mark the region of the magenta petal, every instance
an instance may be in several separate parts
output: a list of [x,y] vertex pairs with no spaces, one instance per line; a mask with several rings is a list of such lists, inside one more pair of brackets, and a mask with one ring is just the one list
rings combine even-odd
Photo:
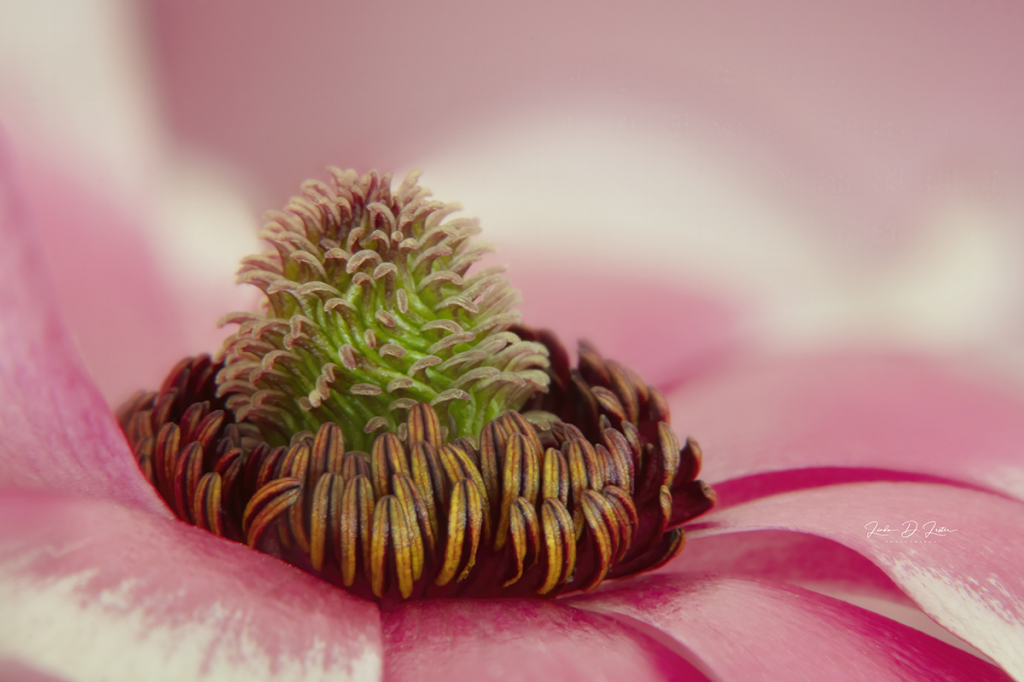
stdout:
[[0,497],[0,605],[0,657],[14,658],[39,671],[74,680],[314,680],[379,679],[381,661],[379,611],[375,605],[352,596],[275,559],[187,525],[126,509],[110,502],[64,498],[47,493],[9,492]]
[[694,652],[722,682],[813,680],[845,681],[850,680],[895,681],[918,680],[973,681],[1010,679],[1005,673],[965,652],[911,628],[846,603],[798,588],[753,580],[707,575],[661,575],[642,578],[605,592],[574,598],[571,603],[583,608],[612,613],[638,620],[669,634]]
[[510,264],[510,280],[523,293],[522,319],[529,326],[552,329],[574,355],[579,339],[591,341],[607,357],[613,358],[634,369],[647,381],[668,389],[715,366],[737,349],[738,339],[736,326],[737,312],[725,302],[679,287],[678,283],[647,280],[636,275],[597,270],[574,270],[570,264],[560,263],[543,268],[537,254],[508,253],[504,249],[497,260]]
[[505,682],[550,681],[569,682],[663,680],[707,680],[683,658],[648,636],[598,614],[593,614],[538,600],[455,600],[411,603],[382,615],[385,646],[385,679],[389,682],[440,680],[452,682],[498,680]]
[[75,347],[57,313],[46,280],[40,250],[26,222],[25,210],[14,190],[4,156],[0,153],[0,286],[0,486],[58,490],[117,500],[166,515],[166,509],[141,474],[112,415],[83,367]]
[[[696,437],[705,452],[702,478],[714,483],[785,470],[818,467],[883,469],[970,483],[1024,499],[1024,403],[1018,397],[952,373],[924,360],[897,356],[836,355],[820,357],[804,356],[741,367],[678,391],[669,397],[675,430]],[[723,503],[786,487],[785,478],[771,478],[765,486],[765,479],[721,485]]]
[[[834,540],[862,554],[884,571],[922,610],[943,627],[980,650],[1019,678],[1024,677],[1024,578],[1024,505],[992,494],[937,484],[880,482],[841,485],[798,491],[765,498],[712,513],[689,532],[693,537],[750,530],[774,529],[809,533]],[[685,551],[677,563],[685,567]]]
[[689,538],[681,557],[665,566],[662,572],[715,573],[801,584],[825,583],[833,588],[908,604],[910,599],[895,586],[886,574],[869,560],[846,546],[818,536],[786,531],[760,531]]

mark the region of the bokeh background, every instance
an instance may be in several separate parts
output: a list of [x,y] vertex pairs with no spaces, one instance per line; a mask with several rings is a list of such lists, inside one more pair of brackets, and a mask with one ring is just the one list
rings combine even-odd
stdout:
[[[1014,381],[1024,376],[1024,5],[1013,0],[803,2],[596,2],[524,0],[516,3],[203,0],[5,0],[0,7],[0,121],[53,272],[54,290],[107,397],[114,402],[142,383],[155,383],[153,359],[214,348],[213,320],[252,297],[230,285],[236,258],[259,247],[254,236],[262,210],[281,205],[305,177],[323,177],[325,165],[424,171],[423,181],[440,199],[461,201],[517,271],[544,283],[574,333],[591,336],[614,355],[625,341],[600,329],[609,309],[628,321],[640,368],[671,384],[715,363],[723,347],[758,353],[852,346],[883,346],[938,354]],[[645,366],[644,344],[667,337],[703,351],[694,367]],[[98,348],[123,346],[115,362]]]

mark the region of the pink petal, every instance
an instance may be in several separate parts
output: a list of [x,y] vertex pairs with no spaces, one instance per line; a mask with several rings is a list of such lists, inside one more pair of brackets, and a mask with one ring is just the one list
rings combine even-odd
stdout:
[[909,604],[909,598],[897,588],[885,573],[867,559],[844,545],[818,536],[782,531],[765,530],[694,538],[689,535],[681,557],[665,566],[662,572],[723,573],[736,577],[746,577],[801,584],[812,583],[826,583],[832,588]]
[[[694,436],[702,445],[705,455],[701,476],[715,485],[723,505],[784,489],[816,484],[859,475],[842,468],[867,468],[929,476],[973,484],[1024,499],[1024,403],[1017,396],[955,374],[928,361],[909,357],[876,355],[799,356],[740,367],[679,390],[669,397],[675,430]],[[727,481],[787,470],[818,467],[830,470],[801,473],[802,480],[788,474],[723,484]],[[880,472],[866,472],[875,479]]]
[[112,202],[91,194],[72,179],[23,155],[17,169],[26,204],[26,216],[39,233],[60,314],[73,334],[85,364],[111,405],[118,405],[140,389],[158,386],[168,369],[188,353],[181,320],[171,294],[160,280],[160,272],[141,232]]
[[6,159],[0,150],[0,285],[0,486],[58,490],[117,500],[161,514],[169,512],[142,476],[111,413],[83,367],[76,349],[56,311],[38,244],[28,226],[24,207],[14,189]]
[[[761,499],[712,513],[688,532],[692,536],[769,529],[797,531],[822,536],[854,549],[877,565],[932,619],[997,662],[1017,678],[1024,675],[1024,576],[1019,569],[1024,563],[1024,505],[987,493],[937,484],[880,482],[840,485],[797,491]],[[869,531],[883,529],[887,524],[893,532],[868,537]],[[677,561],[685,567],[685,551]],[[952,532],[934,533],[945,526]]]
[[374,604],[355,598],[275,559],[187,525],[135,512],[106,501],[74,500],[46,493],[16,492],[0,495],[0,599],[5,617],[0,622],[0,656],[17,659],[34,669],[73,680],[316,680],[379,679],[381,660],[379,613]]
[[0,680],[7,682],[66,682],[65,678],[58,678],[48,674],[42,673],[19,662],[11,659],[0,659]]
[[418,681],[426,679],[460,681],[498,680],[516,682],[557,680],[567,682],[662,680],[706,680],[684,659],[650,637],[605,617],[538,600],[452,600],[409,603],[382,615],[385,646],[385,677],[388,682]]
[[546,266],[536,255],[503,251],[496,260],[509,263],[511,282],[522,292],[524,300],[520,307],[525,324],[554,331],[573,355],[579,340],[585,339],[595,344],[605,357],[613,358],[638,371],[646,381],[668,389],[717,365],[735,350],[737,345],[736,312],[725,302],[682,289],[678,285],[644,278],[632,273],[578,269],[571,265],[550,263]]
[[1005,673],[965,652],[908,627],[846,603],[791,586],[712,575],[662,575],[642,578],[608,591],[571,599],[573,605],[641,621],[670,635],[697,655],[722,682],[757,680],[826,680],[840,682],[847,680],[942,680],[951,681],[1010,680]]

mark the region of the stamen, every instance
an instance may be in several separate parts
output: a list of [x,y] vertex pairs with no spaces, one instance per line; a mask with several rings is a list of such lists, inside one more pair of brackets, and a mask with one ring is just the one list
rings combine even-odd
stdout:
[[[668,417],[655,389],[612,381],[615,374],[589,347],[585,352],[591,376],[608,377],[609,387],[597,392],[579,374],[539,402],[548,416],[537,423],[512,410],[485,424],[475,439],[448,436],[435,409],[422,402],[409,406],[399,434],[386,431],[373,439],[369,453],[348,449],[343,427],[326,421],[315,432],[296,433],[290,445],[273,448],[252,436],[252,425],[232,421],[230,412],[214,408],[218,403],[184,392],[169,410],[154,410],[158,396],[135,399],[121,415],[142,470],[183,520],[273,554],[363,596],[383,601],[420,597],[556,595],[564,591],[593,589],[606,579],[651,569],[672,557],[685,543],[679,524],[707,510],[714,503],[713,491],[696,478],[701,458],[699,446],[690,438],[682,448],[668,423],[646,417]],[[574,414],[581,405],[597,405],[598,413],[586,415],[576,425],[559,420],[558,412]],[[592,402],[568,403],[567,393],[613,394]],[[640,422],[632,423],[618,406],[634,402]],[[630,390],[636,400],[623,402],[616,391]],[[155,424],[158,412],[178,421]],[[188,364],[210,364],[206,358]]]
[[462,478],[454,485],[449,512],[448,538],[441,571],[433,583],[440,587],[447,585],[463,566],[458,580],[462,581],[466,578],[476,562],[476,555],[480,544],[483,514],[483,505],[478,486],[469,478]]
[[548,595],[558,586],[563,584],[572,574],[575,564],[576,543],[574,537],[573,522],[564,505],[556,498],[546,498],[542,507],[542,530],[547,551],[547,570],[544,582],[537,591],[539,595]]
[[246,506],[242,519],[242,528],[245,535],[246,543],[251,547],[255,547],[269,525],[281,514],[294,504],[301,493],[301,483],[295,478],[282,478],[271,482],[264,486],[254,495]]
[[525,568],[532,568],[540,560],[540,535],[539,524],[534,505],[524,498],[519,498],[512,506],[510,512],[510,528],[516,565],[516,572],[502,587],[508,587],[516,583],[522,578]]
[[222,478],[217,472],[211,472],[203,475],[196,489],[193,501],[193,517],[196,526],[206,529],[220,536],[224,535],[223,529],[222,493]]
[[233,313],[222,322],[239,325],[216,362],[206,355],[179,361],[156,392],[136,394],[117,414],[143,474],[181,520],[282,559],[358,595],[382,602],[441,597],[554,596],[658,567],[681,550],[686,540],[680,525],[711,508],[715,493],[697,477],[703,460],[699,445],[688,437],[682,445],[671,428],[665,398],[628,369],[582,343],[576,368],[553,333],[515,325],[518,296],[495,267],[468,276],[467,269],[489,249],[471,241],[479,229],[474,220],[445,220],[457,207],[432,201],[411,175],[393,195],[389,177],[332,170],[333,183],[308,182],[283,212],[270,213],[263,235],[275,250],[244,260],[238,279],[259,286],[268,297],[264,313]]
[[342,512],[333,525],[339,528],[340,547],[339,558],[345,587],[352,587],[356,578],[357,567],[363,566],[363,578],[369,579],[371,563],[372,530],[374,507],[373,489],[367,476],[359,475],[347,481],[342,502]]
[[[400,502],[395,496],[388,495],[378,499],[374,515],[371,556],[371,585],[373,593],[378,599],[384,596],[385,579],[390,565],[396,577],[400,594],[403,599],[408,599],[412,595],[414,577],[412,539],[405,513]],[[418,551],[422,556],[422,546],[418,546]]]

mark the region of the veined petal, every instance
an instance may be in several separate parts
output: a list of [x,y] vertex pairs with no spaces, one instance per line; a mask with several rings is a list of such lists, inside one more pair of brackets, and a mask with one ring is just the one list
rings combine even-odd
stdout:
[[571,605],[635,619],[667,633],[695,653],[722,682],[740,682],[753,679],[779,682],[797,679],[897,681],[916,680],[973,681],[1010,679],[1004,672],[970,654],[913,629],[841,601],[798,588],[768,582],[711,575],[662,575],[643,577],[604,592],[572,598]]
[[66,498],[39,492],[6,492],[0,496],[0,598],[4,614],[0,622],[0,659],[16,659],[35,669],[73,681],[110,680],[376,680],[380,678],[381,644],[377,606],[352,596],[272,558],[181,523],[158,518],[103,501]]
[[791,470],[829,467],[831,471],[803,472],[807,484],[839,481],[844,468],[880,469],[968,483],[1024,499],[1024,403],[1019,398],[979,382],[966,379],[923,359],[881,355],[805,356],[742,367],[686,387],[669,396],[674,424],[681,433],[695,436],[707,454],[701,477],[715,485],[722,506],[796,486],[793,473],[742,481],[738,479]]
[[112,499],[164,515],[169,513],[142,476],[108,407],[92,383],[80,360],[74,344],[59,318],[44,274],[45,270],[39,247],[28,227],[23,204],[15,191],[7,161],[0,150],[0,285],[0,486],[56,490]]
[[819,536],[789,531],[764,530],[689,538],[685,548],[685,557],[669,563],[657,572],[668,573],[710,573],[787,583],[843,600],[909,626],[958,647],[967,646],[929,618],[879,567],[849,547]]
[[833,588],[907,604],[912,602],[886,574],[869,560],[848,547],[822,537],[787,531],[764,530],[749,532],[697,537],[689,536],[682,557],[667,564],[660,572],[713,573],[800,584],[826,584]]
[[846,545],[876,563],[929,617],[997,662],[1018,679],[1024,677],[1024,585],[1024,505],[995,495],[940,484],[877,482],[840,485],[791,492],[754,501],[715,512],[687,531],[691,537],[750,530],[775,529],[815,534]]
[[391,682],[418,681],[422,679],[526,682],[556,680],[570,682],[660,680],[707,680],[687,660],[647,635],[620,624],[610,618],[539,600],[447,600],[409,603],[383,614],[385,653],[385,677]]
[[501,260],[510,263],[510,278],[523,294],[523,321],[535,328],[549,328],[556,331],[574,355],[578,339],[592,341],[607,357],[614,357],[666,390],[717,365],[735,351],[738,344],[737,313],[727,302],[680,289],[677,284],[646,280],[637,275],[598,270],[584,271],[573,269],[571,265],[543,268],[543,258],[538,262],[536,255],[501,252]]

